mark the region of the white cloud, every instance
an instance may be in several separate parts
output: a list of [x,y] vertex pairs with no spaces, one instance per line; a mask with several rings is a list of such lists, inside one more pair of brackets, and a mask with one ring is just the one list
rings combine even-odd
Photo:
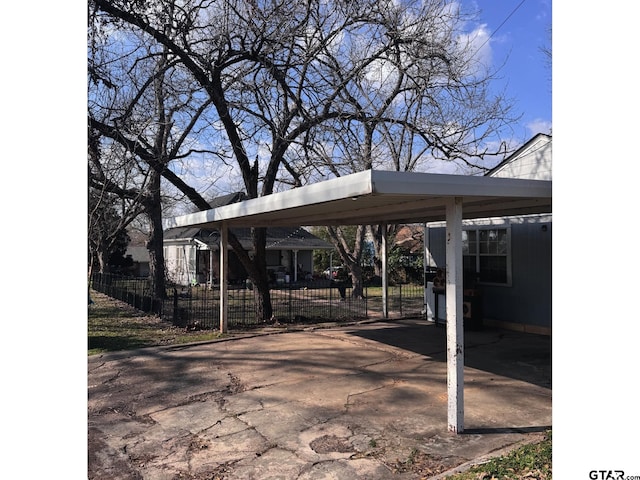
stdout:
[[377,59],[369,65],[365,72],[365,77],[372,87],[376,89],[381,89],[386,86],[389,87],[394,86],[397,80],[397,71],[394,65],[383,59]]
[[479,64],[485,67],[491,67],[493,60],[493,55],[490,38],[491,37],[491,33],[488,29],[486,24],[480,24],[471,32],[461,37],[460,41],[461,45],[468,45],[473,54],[475,62],[474,63]]
[[552,122],[547,120],[539,119],[535,119],[525,125],[530,132],[532,137],[538,133],[551,134],[552,128]]

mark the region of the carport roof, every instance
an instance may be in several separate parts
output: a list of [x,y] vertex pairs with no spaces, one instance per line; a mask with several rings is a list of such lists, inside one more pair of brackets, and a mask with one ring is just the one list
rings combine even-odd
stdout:
[[420,223],[446,220],[446,204],[453,198],[462,197],[462,212],[465,219],[540,213],[552,213],[552,182],[548,181],[405,172],[367,170],[357,173],[254,199],[165,220],[165,228],[190,226],[216,227],[225,222],[229,227],[250,226],[258,227],[279,226],[344,225],[393,223]]

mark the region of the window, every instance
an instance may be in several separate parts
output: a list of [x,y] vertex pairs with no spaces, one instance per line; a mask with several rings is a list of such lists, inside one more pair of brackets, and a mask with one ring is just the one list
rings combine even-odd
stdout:
[[511,285],[510,246],[510,228],[483,228],[481,229],[471,229],[463,230],[463,270],[466,284],[480,283],[486,283],[504,285]]
[[184,264],[184,247],[175,246],[176,252],[176,266],[178,274],[181,275],[183,274]]

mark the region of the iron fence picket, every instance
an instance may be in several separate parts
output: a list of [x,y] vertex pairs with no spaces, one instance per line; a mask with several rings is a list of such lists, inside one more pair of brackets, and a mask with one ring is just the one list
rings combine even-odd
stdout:
[[[157,314],[164,320],[185,328],[218,329],[220,324],[219,313],[220,303],[218,289],[205,286],[183,287],[169,285],[167,297],[162,300],[154,300],[150,291],[148,279],[120,276],[113,274],[94,274],[91,278],[90,288],[126,302],[144,312]],[[369,318],[370,309],[380,308],[381,299],[366,285],[363,298],[352,298],[350,287],[344,289],[344,296],[335,294],[336,286],[325,281],[279,285],[271,291],[274,318],[282,322],[317,322],[331,320],[345,321]],[[229,286],[229,328],[253,327],[262,323],[255,318],[255,297],[251,289],[246,287]],[[420,315],[423,307],[423,285],[398,285],[389,288],[389,304],[395,315],[406,316]]]

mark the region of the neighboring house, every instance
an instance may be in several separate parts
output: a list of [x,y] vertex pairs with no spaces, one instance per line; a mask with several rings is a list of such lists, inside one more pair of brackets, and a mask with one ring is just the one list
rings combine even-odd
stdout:
[[150,266],[149,268],[150,258],[146,244],[147,236],[141,232],[136,230],[132,230],[128,232],[130,241],[126,250],[125,256],[131,258],[132,262],[132,266],[128,268],[128,274],[138,277],[148,277],[150,273]]
[[[164,232],[164,255],[168,278],[178,284],[184,285],[195,284],[216,284],[219,276],[219,234],[217,230],[202,229],[194,227],[171,228]],[[313,264],[313,250],[324,250],[333,249],[332,245],[311,234],[303,228],[272,227],[267,229],[266,252],[267,267],[273,283],[286,283],[306,280],[310,279],[314,271]],[[240,283],[247,279],[247,275],[243,267],[232,250],[229,250],[229,280],[234,283]],[[247,228],[229,229],[239,240],[245,249],[251,253],[252,245],[251,230]]]
[[[543,215],[528,215],[463,221],[463,269],[465,296],[465,317],[478,314],[484,324],[534,333],[551,334],[552,318],[552,214]],[[487,173],[487,176],[545,180],[552,180],[552,136],[538,133],[513,154]],[[427,225],[428,254],[425,260],[425,266],[445,268],[445,227],[443,223],[432,223]],[[436,311],[431,289],[427,287],[427,298],[430,314],[443,319],[441,300]]]
[[131,257],[133,264],[129,271],[131,275],[138,277],[148,277],[150,273],[150,268],[149,264],[150,260],[149,252],[146,246],[130,246],[127,248],[126,255],[127,257]]
[[[167,275],[170,280],[181,285],[204,284],[214,284],[219,276],[219,232],[214,230],[187,227],[164,230],[164,256]],[[313,250],[331,250],[333,246],[301,228],[277,228],[267,228],[266,255],[267,268],[273,283],[285,283],[305,280],[313,275]],[[231,282],[240,283],[247,279],[246,271],[232,250],[229,250],[229,278]],[[245,193],[237,192],[216,198],[210,202],[211,209],[232,204],[247,199]],[[238,239],[246,251],[251,254],[252,246],[251,230],[247,228],[229,229]]]
[[[180,285],[207,284],[215,283],[219,275],[219,240],[218,231],[194,228],[176,228],[165,230],[163,245],[167,278]],[[281,283],[306,280],[313,274],[313,250],[332,250],[333,246],[301,228],[277,228],[267,228],[267,267],[274,283]],[[146,236],[135,230],[129,233],[131,241],[125,254],[133,259],[133,265],[129,270],[132,275],[144,277],[149,275],[149,254],[146,244]],[[240,283],[247,279],[246,271],[231,249],[229,255],[229,277],[232,282]],[[245,200],[246,196],[241,191],[216,198],[210,202],[211,207],[215,208]],[[238,238],[247,251],[251,252],[252,244],[250,228],[230,229]]]

